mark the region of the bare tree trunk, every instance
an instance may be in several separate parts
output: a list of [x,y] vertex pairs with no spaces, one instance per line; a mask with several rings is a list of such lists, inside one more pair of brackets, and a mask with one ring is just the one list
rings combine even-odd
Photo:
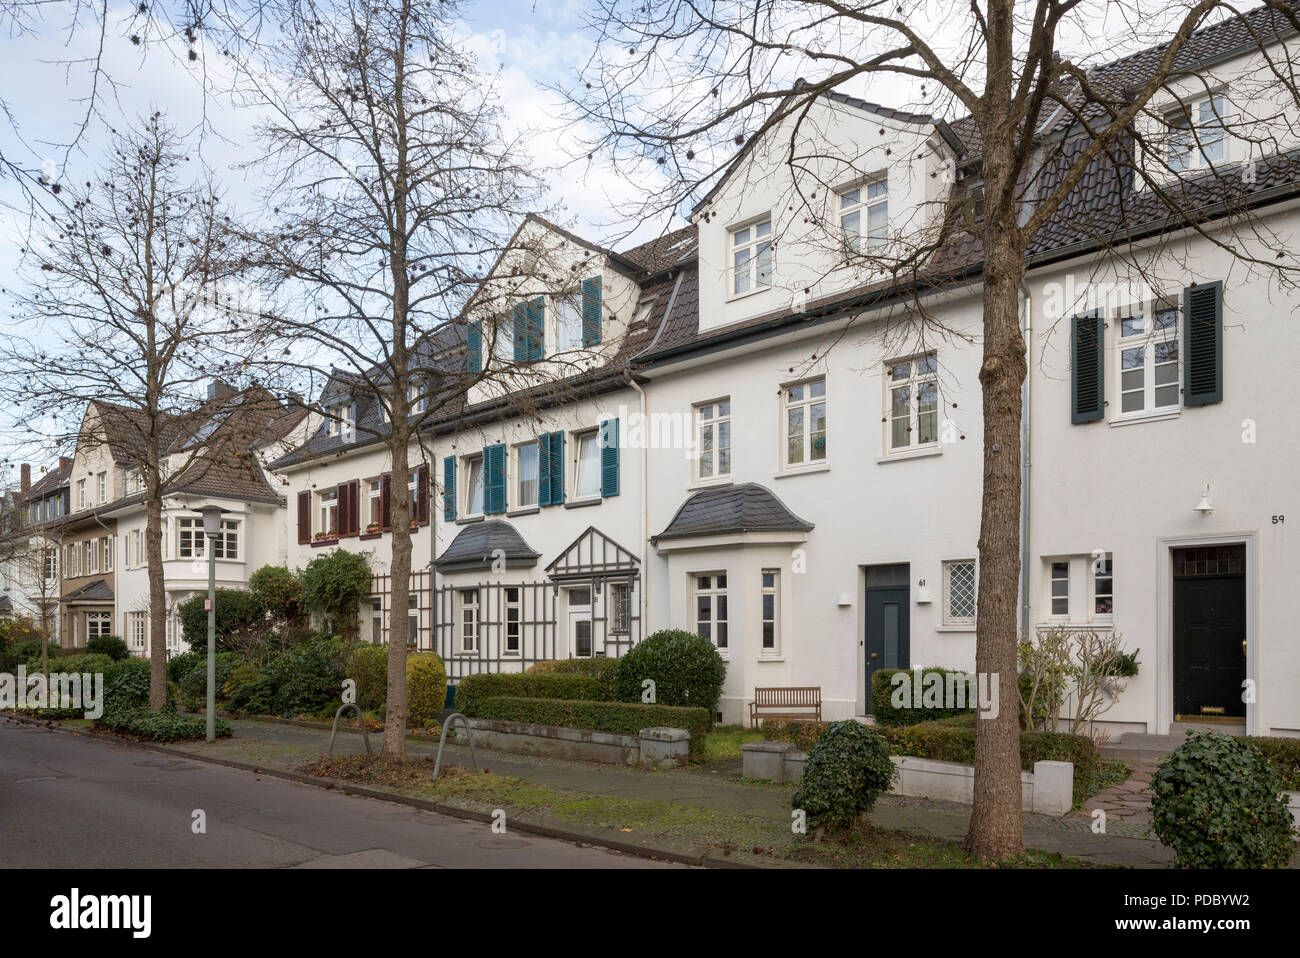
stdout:
[[410,474],[408,447],[408,431],[404,424],[399,428],[395,421],[394,441],[391,445],[392,464],[391,487],[392,558],[391,562],[390,625],[386,712],[382,754],[385,759],[401,761],[406,759],[406,735],[408,711],[408,692],[406,678],[407,647],[409,635],[408,607],[412,561],[410,498],[407,493]]
[[166,675],[166,653],[163,629],[166,611],[162,548],[162,507],[160,497],[151,491],[147,504],[146,537],[146,550],[149,584],[150,642],[150,708],[156,711],[164,707],[167,699]]

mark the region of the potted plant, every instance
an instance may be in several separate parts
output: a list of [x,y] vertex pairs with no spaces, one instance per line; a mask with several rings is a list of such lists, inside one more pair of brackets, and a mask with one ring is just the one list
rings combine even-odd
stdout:
[[379,522],[371,522],[366,527],[366,534],[372,534],[379,533],[381,530]]

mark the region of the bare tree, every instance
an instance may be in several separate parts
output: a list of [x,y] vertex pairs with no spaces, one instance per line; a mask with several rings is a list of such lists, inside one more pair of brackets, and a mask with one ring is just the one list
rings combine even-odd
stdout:
[[[236,391],[205,400],[201,390],[218,373],[235,379],[248,362],[239,350],[241,313],[222,305],[223,283],[236,275],[240,261],[227,247],[227,221],[212,181],[183,182],[186,142],[155,113],[133,130],[117,134],[99,177],[58,194],[58,212],[42,225],[28,251],[29,274],[15,295],[24,334],[0,339],[0,367],[15,386],[14,400],[46,442],[89,449],[113,439],[137,467],[146,512],[146,549],[149,583],[152,709],[164,706],[166,698],[166,608],[162,546],[162,511],[165,494],[194,478],[194,470],[228,462],[231,451],[191,439],[203,423],[220,421],[222,410],[244,398]],[[76,431],[57,426],[60,415],[78,423]]]
[[[505,301],[479,285],[510,245],[515,225],[537,196],[537,181],[525,164],[526,146],[506,136],[491,84],[454,38],[457,3],[416,0],[383,3],[343,0],[336,4],[290,3],[284,25],[284,46],[261,73],[250,67],[249,101],[271,113],[261,131],[275,214],[283,225],[260,236],[254,263],[292,296],[290,308],[280,309],[268,330],[290,343],[278,361],[316,383],[324,376],[330,383],[313,408],[359,441],[361,432],[384,444],[391,459],[391,607],[406,609],[412,565],[410,500],[404,495],[413,472],[412,449],[420,456],[420,428],[464,402],[469,389],[488,375],[500,331],[485,320]],[[383,755],[398,759],[405,757],[407,619],[392,616]],[[366,427],[350,415],[349,399],[380,404],[382,421]],[[537,271],[538,256],[505,283],[516,298]]]
[[60,595],[57,536],[49,519],[31,512],[25,489],[9,492],[10,508],[0,512],[0,567],[6,567],[15,591],[13,611],[17,614],[31,614],[41,636],[41,670],[48,678],[48,655],[49,641],[53,635]]
[[[939,128],[950,144],[925,147],[950,153],[948,172],[968,174],[966,184],[946,191],[929,226],[880,251],[860,251],[854,260],[874,274],[914,286],[913,315],[929,321],[919,291],[973,273],[982,281],[983,481],[979,549],[976,669],[1002,677],[998,718],[977,722],[975,800],[967,846],[980,859],[998,859],[1022,852],[1016,675],[1022,396],[1028,362],[1018,312],[1028,257],[1069,233],[1143,266],[1155,262],[1150,248],[1130,245],[1140,236],[1190,230],[1228,252],[1293,284],[1290,264],[1273,256],[1271,230],[1251,212],[1256,193],[1294,179],[1292,122],[1298,91],[1292,68],[1297,11],[1291,0],[1270,0],[1249,14],[1219,0],[1186,0],[1180,3],[988,0],[962,4],[823,0],[664,0],[601,0],[593,20],[602,41],[570,94],[581,122],[594,126],[607,156],[636,175],[657,168],[661,185],[639,215],[700,203],[695,212],[708,218],[707,188],[738,166],[733,148],[775,130],[781,138],[772,144],[797,184],[788,199],[791,221],[820,224],[829,243],[841,240],[828,205],[815,199],[830,184],[806,150],[817,100],[885,83],[899,93],[890,105],[953,121]],[[1218,88],[1210,63],[1225,49],[1244,46],[1261,57],[1232,113],[1189,119],[1191,102]],[[1098,212],[1079,196],[1086,177],[1120,185],[1118,207]],[[1252,165],[1214,163],[1216,130],[1244,143]],[[1233,32],[1227,43],[1202,41],[1196,30],[1220,22]]]

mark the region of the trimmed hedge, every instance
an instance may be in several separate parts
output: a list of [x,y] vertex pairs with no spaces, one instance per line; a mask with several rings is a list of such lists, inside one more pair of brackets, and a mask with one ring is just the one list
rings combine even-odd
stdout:
[[[973,701],[970,707],[964,709],[920,706],[900,708],[895,707],[891,700],[895,691],[893,676],[900,674],[909,675],[909,681],[916,681],[916,669],[880,669],[874,673],[872,681],[872,693],[873,715],[878,725],[893,727],[907,726],[935,720],[973,714],[975,709]],[[954,675],[965,677],[969,672],[933,667],[919,669],[923,696],[927,676],[934,674],[943,675],[946,688],[947,676]],[[917,690],[909,687],[908,703],[912,702]],[[968,702],[971,691],[968,683],[967,688]]]
[[430,653],[409,653],[406,660],[408,724],[421,729],[440,715],[446,701],[447,679],[444,663],[438,655]]
[[661,727],[682,728],[690,733],[690,752],[692,756],[702,755],[706,735],[713,729],[713,718],[708,710],[701,708],[601,701],[505,696],[490,697],[478,704],[477,718],[576,728],[635,736],[642,728]]
[[486,673],[467,676],[458,683],[456,693],[456,710],[470,717],[482,717],[480,711],[485,701],[491,698],[503,696],[536,699],[564,699],[598,701],[611,701],[614,697],[608,685],[591,676],[569,673],[527,673]]
[[526,670],[526,674],[579,674],[589,676],[606,683],[610,688],[612,696],[620,659],[614,658],[593,658],[584,659],[549,660],[537,662]]
[[[907,726],[880,729],[890,744],[891,754],[973,765],[975,760],[975,717],[961,716]],[[1093,741],[1086,736],[1037,731],[1027,732],[1020,733],[1021,769],[1031,771],[1037,761],[1068,761],[1074,764],[1073,796],[1076,807],[1087,797],[1089,787],[1100,769],[1100,755]]]
[[[49,672],[80,673],[106,673],[114,664],[115,660],[106,654],[90,653],[78,653],[49,659]],[[27,675],[32,675],[40,672],[41,662],[39,655],[26,662]]]
[[[205,738],[206,733],[206,719],[181,716],[171,712],[153,712],[145,708],[134,708],[112,713],[107,712],[94,724],[112,731],[150,741],[171,742]],[[215,722],[216,737],[230,737],[233,733],[230,723],[218,717]]]
[[770,741],[792,742],[801,751],[810,753],[824,735],[832,723],[824,721],[776,719],[764,719],[760,728]]
[[[386,645],[359,644],[350,652],[346,666],[346,677],[356,682],[356,703],[362,711],[372,711],[382,708],[386,700],[389,649]],[[410,670],[408,661],[408,676]]]

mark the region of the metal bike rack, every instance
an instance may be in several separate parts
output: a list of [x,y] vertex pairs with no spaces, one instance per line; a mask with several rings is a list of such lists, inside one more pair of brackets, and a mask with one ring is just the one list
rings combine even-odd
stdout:
[[439,773],[444,744],[449,731],[455,719],[460,719],[464,727],[471,754],[471,758],[475,771],[479,771],[470,728],[467,717],[457,711],[446,717],[442,730],[433,775],[433,781],[437,780]]
[[367,757],[373,754],[369,740],[369,736],[362,713],[358,706],[353,703],[344,703],[337,710],[334,718],[329,745],[329,754],[332,758],[340,718],[344,711],[349,708],[355,710],[360,730],[363,735]]

